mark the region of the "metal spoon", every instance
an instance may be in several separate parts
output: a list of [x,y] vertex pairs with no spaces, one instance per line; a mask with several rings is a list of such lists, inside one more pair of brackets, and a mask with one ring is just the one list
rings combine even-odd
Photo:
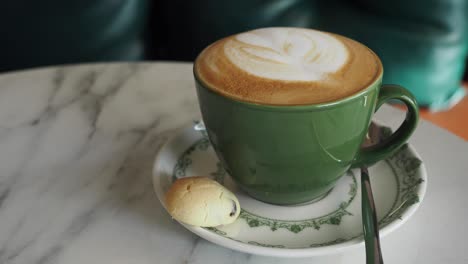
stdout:
[[383,264],[383,260],[382,255],[380,244],[378,224],[377,221],[376,210],[369,177],[368,169],[365,167],[361,167],[361,178],[362,200],[362,210],[363,230],[365,243],[366,253],[366,264]]

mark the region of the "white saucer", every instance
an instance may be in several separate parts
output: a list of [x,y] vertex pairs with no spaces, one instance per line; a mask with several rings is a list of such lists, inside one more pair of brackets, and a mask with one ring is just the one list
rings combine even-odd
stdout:
[[[330,254],[365,244],[362,235],[360,174],[358,170],[352,170],[340,179],[337,185],[326,197],[315,203],[298,206],[278,206],[257,201],[239,190],[228,174],[222,168],[207,138],[195,123],[183,129],[162,147],[155,161],[153,172],[154,189],[164,207],[164,194],[175,179],[188,176],[201,175],[211,176],[235,193],[239,200],[242,209],[240,217],[231,225],[213,228],[202,228],[183,224],[187,229],[212,242],[232,249],[253,254],[287,257],[300,257]],[[393,156],[372,166],[369,170],[377,211],[381,237],[393,231],[409,219],[419,206],[425,194],[427,177],[424,165],[413,147],[405,145]]]

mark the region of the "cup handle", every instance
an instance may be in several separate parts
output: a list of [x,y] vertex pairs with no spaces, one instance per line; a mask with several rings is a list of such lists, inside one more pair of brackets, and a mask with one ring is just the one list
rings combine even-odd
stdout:
[[387,101],[396,99],[402,101],[408,108],[405,119],[399,128],[390,136],[381,142],[371,146],[363,148],[359,151],[352,165],[354,167],[368,166],[373,164],[378,161],[382,160],[392,154],[402,146],[408,139],[416,128],[419,118],[419,112],[418,105],[415,98],[409,91],[402,87],[397,85],[383,85],[380,90],[375,111],[376,111]]

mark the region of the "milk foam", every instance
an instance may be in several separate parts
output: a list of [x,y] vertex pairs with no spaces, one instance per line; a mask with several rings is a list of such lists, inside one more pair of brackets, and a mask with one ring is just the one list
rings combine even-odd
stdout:
[[224,52],[229,60],[238,67],[253,75],[269,79],[289,81],[320,81],[326,79],[328,74],[337,72],[346,64],[349,56],[347,48],[341,41],[330,34],[306,29],[294,28],[264,28],[239,34],[227,41],[224,47]]
[[307,105],[334,101],[351,95],[367,87],[378,79],[382,72],[382,65],[378,57],[368,48],[360,43],[340,35],[317,31],[312,29],[290,28],[264,28],[230,36],[215,42],[202,51],[195,62],[194,71],[197,79],[201,80],[208,88],[220,94],[237,100],[261,104],[276,105]]

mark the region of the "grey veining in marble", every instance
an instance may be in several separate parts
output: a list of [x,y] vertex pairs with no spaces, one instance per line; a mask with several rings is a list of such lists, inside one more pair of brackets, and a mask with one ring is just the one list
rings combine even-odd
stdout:
[[[75,68],[62,68],[22,73],[22,79],[10,74],[0,79],[0,247],[0,263],[54,263],[64,258],[76,259],[82,263],[102,263],[102,256],[114,255],[122,263],[147,257],[150,262],[153,249],[144,244],[149,240],[156,240],[153,236],[169,236],[175,232],[174,238],[182,236],[176,243],[183,247],[192,247],[192,235],[182,230],[165,215],[154,196],[150,179],[151,167],[156,150],[176,128],[188,121],[197,117],[198,109],[190,81],[190,67],[186,66],[181,73],[188,75],[186,83],[167,76],[175,69],[168,67],[143,65],[99,66]],[[151,233],[153,225],[163,224],[168,228],[157,233]],[[125,224],[132,221],[140,223],[134,227]],[[111,247],[104,247],[108,241],[115,241]]]
[[[286,259],[254,256],[225,249],[197,237],[183,228],[168,216],[154,194],[151,179],[152,163],[157,150],[176,129],[188,122],[200,118],[190,64],[164,63],[147,64],[114,64],[59,67],[0,75],[0,264],[103,263],[258,263],[364,263],[364,250],[355,250],[339,255],[305,259]],[[417,261],[422,249],[418,248],[426,233],[420,224],[431,211],[426,205],[400,230],[383,241],[384,258],[396,261],[387,263],[430,263]],[[459,144],[456,138],[430,127],[429,131],[449,139],[451,146]],[[444,263],[462,263],[468,259],[461,256]],[[422,148],[427,140],[420,135],[415,140]],[[466,217],[467,213],[460,213],[459,217]],[[407,247],[415,247],[416,252]]]

